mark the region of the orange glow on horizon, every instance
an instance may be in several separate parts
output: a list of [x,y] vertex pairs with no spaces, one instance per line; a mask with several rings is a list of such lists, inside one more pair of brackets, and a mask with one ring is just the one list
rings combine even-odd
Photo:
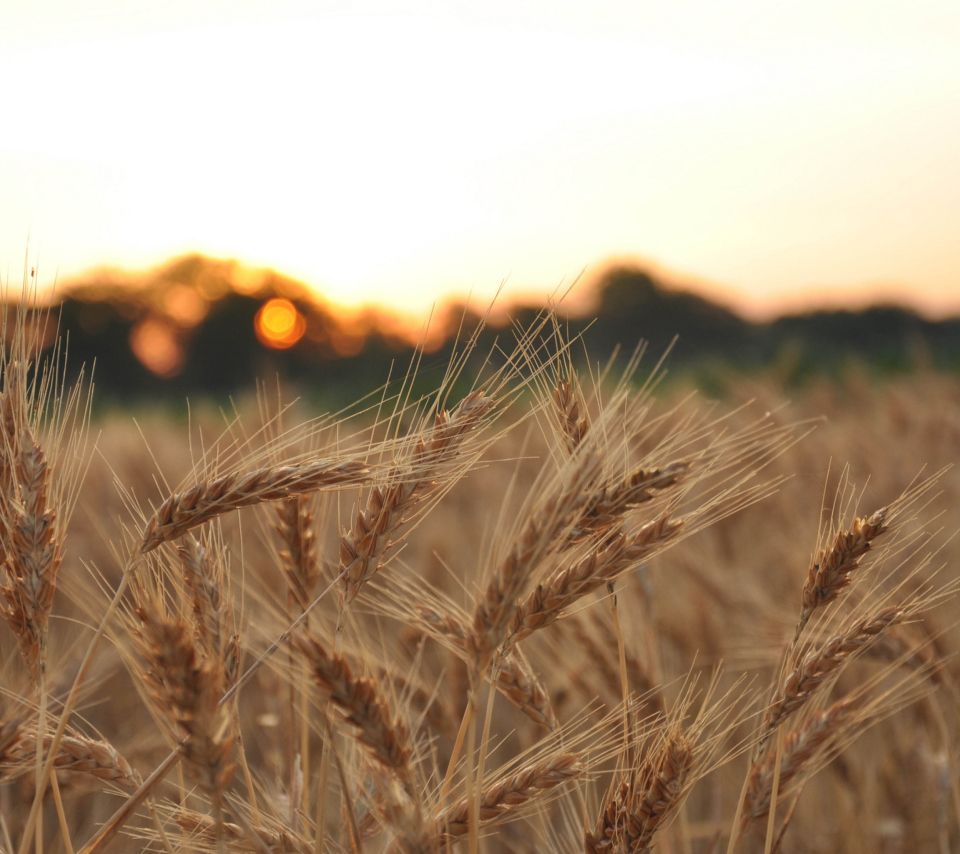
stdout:
[[288,349],[298,342],[306,331],[306,321],[290,301],[282,298],[274,298],[265,303],[258,312],[255,318],[255,329],[258,339],[263,344],[274,349]]

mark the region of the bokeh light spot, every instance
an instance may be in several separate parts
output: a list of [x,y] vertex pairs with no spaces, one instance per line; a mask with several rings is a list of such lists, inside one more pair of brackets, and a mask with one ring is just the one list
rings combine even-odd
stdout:
[[306,330],[306,321],[289,300],[281,298],[274,298],[265,303],[258,312],[255,319],[255,331],[261,343],[271,348],[284,349],[291,347],[302,338]]
[[178,373],[183,367],[185,355],[175,332],[167,322],[154,318],[148,318],[135,326],[131,331],[129,340],[130,346],[135,356],[148,370],[161,377],[171,377]]
[[193,328],[200,324],[205,318],[209,309],[209,304],[195,288],[184,285],[177,285],[168,290],[163,298],[163,305],[169,317],[184,328]]

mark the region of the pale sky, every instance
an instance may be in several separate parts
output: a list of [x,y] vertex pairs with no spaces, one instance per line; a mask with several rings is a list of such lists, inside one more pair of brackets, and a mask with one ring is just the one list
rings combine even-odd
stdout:
[[144,268],[190,250],[267,266],[303,279],[336,301],[383,301],[417,314],[452,290],[486,298],[507,278],[507,294],[543,294],[614,257],[635,257],[758,316],[808,300],[841,302],[900,296],[932,313],[960,312],[960,4],[955,0],[807,0],[795,3],[715,0],[408,2],[121,2],[117,0],[0,0],[0,272],[19,283],[27,241],[44,283],[104,264]]

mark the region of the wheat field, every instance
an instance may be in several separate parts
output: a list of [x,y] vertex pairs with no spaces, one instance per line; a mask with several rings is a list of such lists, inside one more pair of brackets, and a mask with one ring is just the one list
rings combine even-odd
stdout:
[[719,403],[660,379],[655,359],[636,358],[609,370],[578,368],[575,347],[549,312],[468,378],[469,340],[449,365],[377,388],[348,412],[318,417],[272,391],[222,414],[199,402],[185,424],[158,413],[91,415],[91,383],[69,381],[60,349],[38,353],[36,325],[11,310],[5,321],[2,360],[0,522],[3,695],[0,707],[0,847],[7,852],[491,852],[948,852],[960,842],[956,603],[960,480],[950,466],[960,449],[960,387],[953,377],[926,372],[880,382],[861,369],[786,393],[773,376],[731,377]]

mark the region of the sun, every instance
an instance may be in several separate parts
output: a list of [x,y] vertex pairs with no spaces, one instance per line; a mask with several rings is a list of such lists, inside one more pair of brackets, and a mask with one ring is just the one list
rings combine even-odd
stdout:
[[265,303],[258,312],[255,318],[255,331],[260,342],[266,346],[276,349],[287,349],[297,343],[303,336],[306,330],[306,321],[290,301],[282,298],[274,298]]

